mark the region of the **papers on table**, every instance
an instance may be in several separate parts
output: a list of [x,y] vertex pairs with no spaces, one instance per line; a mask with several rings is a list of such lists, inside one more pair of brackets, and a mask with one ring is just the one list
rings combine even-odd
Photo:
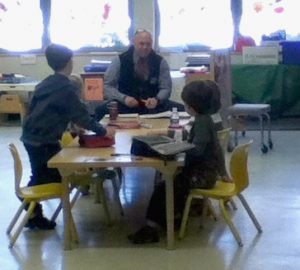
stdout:
[[[136,113],[130,113],[128,114],[118,114],[118,117],[123,118],[138,118],[139,115]],[[108,118],[109,118],[109,114],[107,114],[103,117]]]
[[[167,112],[163,112],[155,114],[144,114],[139,116],[140,118],[145,119],[152,119],[165,118],[169,118],[171,116],[172,112],[170,111],[165,111]],[[177,112],[179,113],[179,117],[182,118],[190,118],[190,115],[186,112]]]
[[[119,113],[118,118],[133,118],[150,119],[168,118],[170,117],[172,112],[170,111],[166,111],[164,112],[153,114],[144,114],[140,115],[136,113],[128,114],[120,114]],[[180,118],[190,118],[190,115],[186,112],[178,112]],[[109,118],[109,114],[107,114],[103,117],[108,118]]]

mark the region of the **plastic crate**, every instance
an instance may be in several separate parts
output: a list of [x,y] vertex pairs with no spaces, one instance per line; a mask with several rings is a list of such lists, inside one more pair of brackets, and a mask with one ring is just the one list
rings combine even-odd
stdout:
[[285,64],[292,64],[299,65],[300,63],[300,41],[287,41],[285,42],[281,42],[282,50],[282,63]]

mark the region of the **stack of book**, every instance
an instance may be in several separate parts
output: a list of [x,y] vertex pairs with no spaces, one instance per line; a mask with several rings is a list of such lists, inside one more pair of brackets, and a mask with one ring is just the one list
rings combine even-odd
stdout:
[[210,67],[211,55],[207,53],[201,53],[199,54],[192,54],[187,56],[186,61],[186,66],[181,68],[180,70],[181,72],[186,74],[189,73],[207,73],[210,71]]

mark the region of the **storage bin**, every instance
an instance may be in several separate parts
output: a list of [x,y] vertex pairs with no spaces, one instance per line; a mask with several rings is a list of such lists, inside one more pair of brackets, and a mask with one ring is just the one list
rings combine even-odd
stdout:
[[286,42],[281,42],[282,50],[282,64],[290,64],[299,65],[300,63],[300,41],[284,41]]

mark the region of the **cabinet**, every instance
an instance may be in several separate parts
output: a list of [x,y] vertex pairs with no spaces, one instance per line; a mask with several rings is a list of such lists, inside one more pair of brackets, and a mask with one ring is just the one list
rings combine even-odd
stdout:
[[20,118],[22,122],[25,115],[26,109],[26,108],[24,103],[18,95],[14,94],[4,94],[0,96],[0,113],[2,118],[2,114],[20,114]]
[[30,82],[26,83],[18,83],[14,84],[6,83],[0,83],[0,116],[1,120],[8,114],[20,114],[21,121],[22,121],[26,111],[27,104],[30,100],[32,94],[38,82]]
[[210,80],[215,81],[215,69],[214,58],[214,54],[212,53],[210,53],[209,64],[208,68],[208,72],[204,72],[186,73],[185,78],[186,78],[185,82],[188,83],[193,81],[204,80]]

